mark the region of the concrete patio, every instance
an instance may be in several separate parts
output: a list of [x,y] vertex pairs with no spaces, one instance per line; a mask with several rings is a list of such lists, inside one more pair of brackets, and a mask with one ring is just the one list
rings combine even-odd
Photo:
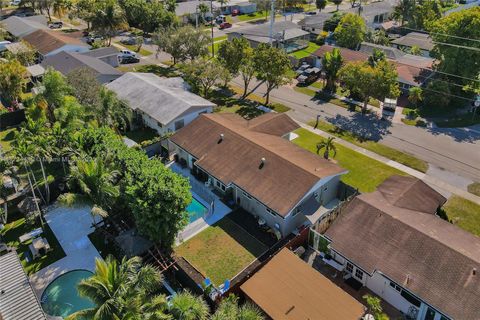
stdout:
[[[203,217],[196,220],[191,223],[177,235],[176,243],[177,245],[191,238],[208,227],[214,224],[232,211],[233,210],[223,203],[220,198],[207,187],[190,174],[189,169],[183,168],[176,163],[170,163],[168,166],[171,170],[189,179],[192,188],[191,190],[192,196],[208,209],[208,213]],[[214,204],[214,209],[212,213],[212,201]]]
[[66,256],[34,274],[30,276],[30,281],[37,295],[40,299],[43,292],[50,282],[51,282],[60,275],[72,270],[80,269],[94,271],[96,258],[101,258],[98,252],[87,236],[93,231],[92,226],[92,218],[90,214],[90,207],[87,206],[75,208],[71,208],[58,206],[59,207],[52,207],[45,215],[45,219],[52,230],[64,251]]

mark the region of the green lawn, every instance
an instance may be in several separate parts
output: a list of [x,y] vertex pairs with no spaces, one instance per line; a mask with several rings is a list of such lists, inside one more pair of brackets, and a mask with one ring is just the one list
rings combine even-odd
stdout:
[[53,250],[49,252],[45,255],[29,263],[25,259],[25,253],[29,251],[28,246],[32,242],[31,240],[20,244],[19,239],[20,236],[42,226],[39,223],[32,226],[26,223],[25,217],[24,219],[18,212],[10,217],[10,222],[6,224],[4,229],[0,231],[0,232],[8,246],[15,247],[27,274],[32,274],[66,256],[64,252],[47,223],[43,228],[44,232],[42,236],[45,237]]
[[[265,12],[261,11],[258,11],[252,14],[244,14],[237,16],[238,20],[241,21],[248,21],[256,19],[265,19]],[[270,15],[269,13],[267,16],[267,20],[270,16]]]
[[158,133],[154,130],[149,128],[142,128],[136,130],[125,132],[125,136],[139,144],[144,141],[151,140],[156,137],[158,137]]
[[227,40],[228,36],[227,35],[223,35],[223,36],[216,37],[212,40],[214,40],[214,42],[219,41]]
[[336,105],[350,110],[355,109],[355,111],[359,112],[361,111],[361,107],[351,103],[338,99],[326,94],[321,91],[316,91],[311,89],[307,87],[300,87],[296,86],[298,87],[294,87],[294,90],[301,93],[308,95],[308,96],[317,98],[326,102],[328,102]]
[[454,224],[467,231],[472,233],[477,236],[480,236],[480,205],[465,199],[458,196],[452,196],[444,206],[443,208],[445,211],[450,221]]
[[[333,161],[338,161],[338,164],[350,172],[342,177],[342,181],[358,189],[362,192],[371,192],[375,190],[377,186],[383,182],[387,178],[393,175],[405,175],[405,173],[384,164],[350,149],[336,143],[337,154]],[[314,153],[316,153],[316,144],[324,139],[324,138],[305,129],[301,128],[294,131],[300,136],[296,139],[292,141],[301,147]]]
[[123,72],[137,72],[152,73],[158,76],[163,77],[175,77],[179,75],[177,71],[174,67],[164,67],[157,65],[153,65],[149,64],[151,65],[144,65],[136,66],[128,65],[124,65],[117,67],[117,69]]
[[7,152],[7,151],[11,150],[11,144],[14,139],[16,129],[14,128],[9,128],[0,132],[0,146],[3,152]]
[[479,182],[475,182],[469,185],[468,186],[468,192],[469,192],[475,195],[480,196],[480,184]]
[[203,275],[210,278],[214,284],[218,285],[222,283],[227,279],[231,279],[252,262],[260,255],[268,249],[265,245],[252,236],[227,217],[209,227],[194,237],[175,248],[176,254],[183,257],[196,267]]
[[[389,147],[378,142],[363,139],[351,132],[344,130],[324,121],[320,120],[317,127],[319,129],[329,133],[342,139],[359,146],[395,161],[403,164],[414,169],[425,173],[428,169],[428,164],[425,162],[409,154]],[[312,127],[315,125],[315,121],[310,121],[309,123]]]
[[[218,48],[219,50],[220,43],[224,42],[222,41],[218,41],[220,42],[214,42],[213,47],[215,52],[215,56],[218,52]],[[212,53],[212,47],[211,42],[208,47],[209,52]]]
[[290,56],[292,56],[296,58],[297,59],[301,59],[309,56],[313,54],[320,46],[313,42],[309,42],[308,47],[298,51],[291,53]]
[[148,56],[152,54],[154,53],[150,51],[143,48],[143,47],[139,50],[141,51],[137,51],[137,47],[136,45],[132,45],[124,44],[118,41],[119,42],[114,42],[117,43],[119,45],[124,47],[127,48],[127,49],[140,54],[142,56]]

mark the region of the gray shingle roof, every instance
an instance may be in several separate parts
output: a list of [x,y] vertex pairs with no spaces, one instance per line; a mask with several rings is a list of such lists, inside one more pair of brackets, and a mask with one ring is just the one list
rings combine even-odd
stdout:
[[129,72],[107,85],[109,89],[117,93],[118,97],[128,102],[130,107],[134,110],[140,110],[162,124],[166,125],[192,108],[205,107],[214,107],[215,104],[197,95],[190,92],[185,88],[185,84],[181,78],[162,78],[150,73],[137,73]]
[[20,260],[15,252],[10,252],[0,257],[0,318],[4,320],[46,320],[46,317],[34,292],[22,267]]
[[122,72],[114,68],[110,65],[97,58],[88,56],[78,53],[62,51],[54,55],[45,57],[41,64],[44,68],[51,67],[55,69],[65,75],[76,69],[84,67],[88,68],[94,71],[95,73],[103,75],[122,75]]
[[420,49],[427,50],[429,51],[433,49],[434,45],[433,41],[429,35],[417,32],[412,32],[400,38],[393,41],[391,42],[394,44],[410,47],[415,46],[419,47]]
[[359,51],[363,52],[369,55],[373,54],[374,49],[376,49],[384,52],[387,58],[391,59],[396,60],[406,55],[407,54],[398,49],[393,47],[386,46],[374,44],[375,43],[362,42]]
[[47,24],[46,17],[42,16],[22,17],[12,16],[0,22],[1,25],[11,34],[16,37],[21,38],[39,29],[48,29]]
[[97,58],[101,58],[109,56],[118,55],[119,53],[118,49],[112,46],[108,47],[107,47],[90,50],[85,52],[81,53],[83,55]]
[[[247,39],[257,42],[268,43],[269,41],[270,23],[265,23],[263,24],[239,28],[226,33],[238,34],[242,36]],[[292,22],[288,21],[280,21],[274,23],[273,28],[273,34],[283,34],[285,40],[287,40],[303,36],[310,34],[303,30],[296,24]]]

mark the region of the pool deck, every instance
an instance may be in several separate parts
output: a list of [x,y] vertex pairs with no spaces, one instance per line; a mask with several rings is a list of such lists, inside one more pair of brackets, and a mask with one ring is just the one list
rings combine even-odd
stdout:
[[[194,236],[223,218],[233,210],[223,203],[217,195],[212,192],[209,188],[200,185],[198,181],[194,180],[197,188],[202,188],[202,194],[208,195],[209,199],[214,199],[214,209],[211,213],[211,203],[209,203],[201,196],[192,190],[191,189],[192,196],[208,209],[208,213],[202,218],[200,218],[191,223],[177,235],[175,244],[178,245]],[[190,173],[188,169],[183,169],[175,163],[168,165],[173,171],[187,177],[192,181],[194,178]]]
[[72,270],[80,269],[94,271],[95,269],[95,258],[102,258],[96,249],[88,238],[88,234],[93,233],[92,224],[92,218],[90,214],[91,208],[87,206],[70,208],[58,206],[54,207],[45,214],[45,219],[55,235],[67,256],[46,267],[34,274],[30,276],[30,281],[39,299],[41,299],[42,294],[46,287],[56,278],[60,275]]

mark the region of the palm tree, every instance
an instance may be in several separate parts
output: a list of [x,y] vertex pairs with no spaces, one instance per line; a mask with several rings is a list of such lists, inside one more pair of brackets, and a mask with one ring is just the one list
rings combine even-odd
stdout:
[[111,40],[115,33],[118,29],[128,25],[126,21],[125,13],[116,0],[107,0],[99,2],[98,1],[95,9],[95,13],[92,19],[92,28],[101,32],[104,36],[108,38],[108,46],[112,45],[111,44]]
[[325,149],[323,157],[327,160],[329,159],[329,156],[331,150],[333,153],[333,157],[335,157],[337,152],[336,147],[333,142],[333,140],[336,138],[334,137],[330,137],[317,144],[317,153],[318,155],[321,149]]
[[247,303],[242,306],[238,306],[238,298],[234,295],[230,295],[221,302],[218,308],[215,313],[211,318],[211,320],[263,320],[264,318],[261,313],[259,309],[255,306],[249,303]]
[[95,217],[98,216],[105,217],[109,214],[107,212],[114,200],[119,194],[119,189],[114,184],[115,177],[119,174],[114,170],[110,170],[105,163],[103,159],[97,158],[93,160],[87,161],[79,159],[70,169],[70,175],[68,179],[71,188],[80,190],[81,194],[85,195],[93,205],[91,212],[94,225],[95,223]]
[[322,60],[322,65],[324,70],[326,74],[326,78],[327,82],[325,88],[330,92],[335,92],[336,84],[338,77],[338,73],[343,64],[343,58],[338,48],[334,48],[331,52],[326,52]]
[[423,99],[423,90],[419,87],[413,87],[409,89],[408,100],[416,107],[418,107],[418,105]]
[[200,297],[194,295],[188,291],[184,291],[174,296],[171,301],[171,304],[169,308],[169,313],[173,315],[175,319],[182,320],[203,320],[207,319],[209,314],[209,310],[208,306],[204,300]]
[[[96,259],[96,265],[95,272],[93,276],[80,282],[78,286],[78,291],[80,295],[89,299],[96,305],[91,308],[79,311],[69,316],[66,320],[87,319],[103,320],[120,319],[146,319],[150,320],[163,319],[169,319],[161,311],[166,309],[165,296],[153,296],[152,293],[161,286],[162,277],[158,270],[149,265],[142,266],[141,259],[137,257],[132,258],[128,260],[124,257],[119,264],[112,256],[108,256],[106,260]],[[149,317],[143,317],[143,312]]]
[[112,91],[105,88],[102,88],[100,92],[100,101],[96,111],[94,113],[95,118],[98,123],[102,125],[114,128],[116,130],[121,130],[125,131],[130,123],[132,118],[132,113],[131,109],[126,102],[118,98],[115,92]]

